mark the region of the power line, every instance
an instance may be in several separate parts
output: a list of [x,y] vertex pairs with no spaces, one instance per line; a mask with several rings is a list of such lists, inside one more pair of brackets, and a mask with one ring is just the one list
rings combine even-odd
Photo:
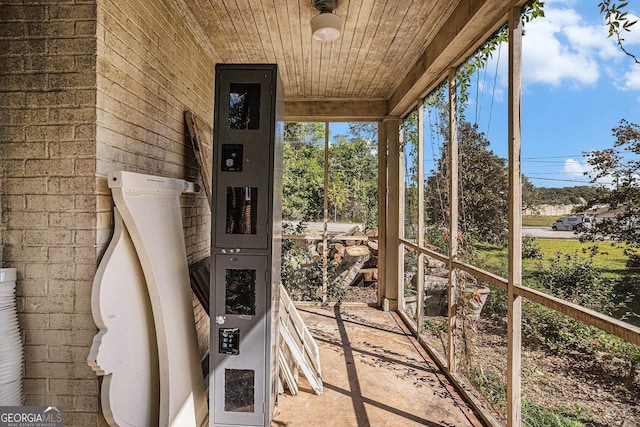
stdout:
[[[586,157],[593,151],[603,151],[601,150],[590,150],[589,152],[585,152],[580,154],[572,154],[553,156],[526,157],[522,157],[522,160],[530,160],[545,159],[566,158],[566,159],[576,157]],[[613,149],[613,152],[617,154],[623,154],[628,150],[623,150]]]
[[579,183],[590,184],[595,184],[590,181],[579,180],[561,179],[546,178],[540,177],[526,176],[530,180],[540,180],[549,181],[570,182]]
[[579,157],[583,157],[585,156],[584,152],[583,154],[567,155],[557,156],[553,156],[533,157],[522,157],[522,160],[528,160],[545,159],[564,158]]
[[[567,162],[565,161],[553,161],[531,160],[527,160],[526,164],[527,163],[531,163],[546,164],[564,164]],[[524,164],[524,161],[523,162]]]
[[[537,175],[574,175],[577,173],[573,172],[533,172]],[[524,171],[523,174],[528,176]]]

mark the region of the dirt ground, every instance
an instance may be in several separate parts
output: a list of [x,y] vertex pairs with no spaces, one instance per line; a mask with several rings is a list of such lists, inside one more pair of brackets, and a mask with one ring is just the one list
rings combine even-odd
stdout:
[[[637,372],[633,383],[627,384],[628,374],[621,360],[605,360],[602,355],[588,355],[577,353],[566,355],[557,355],[531,345],[525,342],[522,360],[522,394],[525,399],[541,406],[580,415],[585,425],[596,427],[640,426],[640,379]],[[481,319],[478,326],[478,348],[475,359],[485,371],[490,371],[498,374],[506,382],[505,362],[506,358],[506,327],[497,327],[494,322]]]
[[[545,349],[534,346],[524,338],[524,345],[522,359],[522,395],[528,401],[543,407],[572,414],[578,414],[587,426],[598,427],[623,427],[640,426],[640,374],[636,373],[633,381],[629,381],[628,372],[622,360],[608,359],[603,355],[587,355],[576,352],[564,355],[554,354]],[[481,318],[478,325],[477,342],[478,346],[473,358],[484,374],[493,374],[500,378],[501,383],[506,385],[506,325],[494,321]],[[375,302],[377,297],[375,286],[351,288],[345,301]],[[496,414],[500,420],[504,418],[499,409]],[[436,340],[431,337],[436,347],[442,347]]]

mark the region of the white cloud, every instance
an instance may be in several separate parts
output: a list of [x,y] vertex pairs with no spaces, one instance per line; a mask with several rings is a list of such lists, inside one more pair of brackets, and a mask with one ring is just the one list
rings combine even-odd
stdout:
[[[636,45],[640,45],[640,22],[638,22],[629,28],[631,31],[625,31],[621,32],[621,37],[624,41],[622,42],[626,45],[631,46]],[[628,12],[627,18],[629,22],[636,21],[640,21],[640,19],[637,15],[632,12]]]
[[[612,70],[613,77],[617,82],[618,88],[624,90],[640,90],[640,65],[633,62],[631,58],[625,57],[626,61],[631,64],[627,69],[629,71]],[[630,28],[631,31],[621,33],[623,47],[628,51],[640,59],[640,18],[636,15],[630,13],[628,16],[629,21],[637,20],[639,22]],[[615,40],[615,35],[610,39]],[[616,49],[620,50],[616,45]]]
[[[593,168],[588,163],[579,161],[572,158],[570,158],[565,161],[562,172],[566,174],[572,180],[577,180],[584,181],[590,178]],[[598,184],[607,186],[612,184],[612,180],[611,177],[602,177],[597,180]]]
[[640,66],[636,66],[633,68],[624,75],[624,88],[631,90],[640,90]]
[[623,56],[612,40],[607,38],[606,26],[599,24],[589,24],[575,9],[561,8],[559,2],[549,3],[545,9],[545,17],[533,20],[525,26],[525,35],[523,41],[523,71],[525,84],[545,83],[554,86],[568,85],[573,86],[594,85],[601,76],[602,70],[599,60],[614,60]]
[[569,174],[573,178],[584,178],[584,174],[590,170],[589,165],[585,163],[581,163],[581,162],[572,158],[568,158],[565,162],[563,169],[563,172]]
[[637,15],[631,13],[628,15],[629,21],[639,21],[630,28],[631,31],[623,33],[623,37],[626,43],[631,45],[640,46],[640,17]]
[[[523,89],[528,90],[535,84],[549,85],[556,88],[571,89],[597,85],[603,82],[621,91],[640,91],[640,66],[624,54],[617,45],[615,37],[608,37],[608,28],[596,4],[585,5],[581,0],[547,0],[544,7],[545,16],[526,23],[523,41]],[[503,42],[488,60],[486,66],[489,71],[497,71],[498,83],[492,96],[496,99],[506,93],[508,70],[508,47]],[[640,21],[630,31],[623,33],[625,47],[640,58]],[[628,16],[631,22],[639,17],[630,12]],[[585,16],[590,15],[590,22]]]

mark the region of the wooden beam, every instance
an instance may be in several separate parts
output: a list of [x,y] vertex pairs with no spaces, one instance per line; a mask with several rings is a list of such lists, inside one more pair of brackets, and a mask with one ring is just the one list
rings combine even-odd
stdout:
[[387,114],[387,102],[383,100],[290,100],[285,102],[285,121],[378,121],[383,119]]
[[448,77],[449,125],[449,168],[450,172],[449,183],[449,215],[448,280],[448,337],[447,356],[448,370],[452,373],[456,373],[455,340],[456,315],[457,307],[456,296],[457,278],[456,271],[453,265],[453,261],[457,260],[458,252],[458,231],[459,209],[459,146],[457,136],[457,89],[456,68],[450,68]]
[[401,208],[403,204],[402,192],[404,187],[401,178],[402,153],[400,149],[399,137],[400,121],[397,117],[383,122],[380,126],[385,126],[388,151],[387,160],[387,193],[386,244],[385,285],[385,297],[383,301],[383,308],[387,311],[398,311],[399,299],[403,291],[403,284],[400,267],[402,263],[401,254],[399,250],[400,240],[400,228],[405,224],[401,219]]
[[513,287],[516,294],[584,323],[595,327],[614,335],[632,344],[640,346],[640,327],[638,327],[595,311],[544,293],[534,289],[522,286]]
[[523,3],[519,0],[508,3],[489,0],[466,0],[459,3],[430,43],[389,98],[389,114],[402,116],[421,98],[439,82],[446,69],[459,64],[505,22],[508,11],[513,5]]
[[521,104],[522,50],[522,36],[521,7],[514,7],[509,14],[508,123],[509,224],[508,265],[507,302],[508,306],[507,321],[507,426],[521,426],[521,363],[522,341],[521,335],[522,319],[522,297],[516,293],[516,289],[522,285],[522,207],[521,174]]
[[[424,247],[424,223],[425,219],[424,210],[424,140],[425,106],[423,101],[418,109],[418,144],[417,148],[418,156],[417,161],[418,189],[418,208],[417,241],[418,247]],[[425,257],[422,252],[418,252],[417,267],[417,274],[418,278],[417,283],[417,318],[416,320],[418,333],[421,333],[424,320],[424,292],[425,264],[424,266]]]
[[328,250],[327,252],[328,244],[328,202],[329,180],[329,123],[325,121],[324,131],[325,135],[324,154],[324,174],[323,219],[323,237],[322,260],[323,260],[322,271],[323,278],[322,283],[322,302],[326,304],[328,296]]
[[[387,234],[387,200],[388,168],[387,157],[389,144],[386,135],[386,124],[380,121],[378,124],[378,270],[378,294],[377,298],[378,306],[382,307],[382,303],[385,296],[385,291],[387,284],[387,279],[386,275],[388,259],[388,251],[387,247],[389,240]],[[394,242],[397,246],[400,242]]]

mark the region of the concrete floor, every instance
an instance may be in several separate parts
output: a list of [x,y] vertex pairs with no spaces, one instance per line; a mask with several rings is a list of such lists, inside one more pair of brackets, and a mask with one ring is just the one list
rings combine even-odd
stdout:
[[303,308],[300,312],[319,346],[324,387],[324,393],[319,396],[315,395],[301,373],[300,378],[300,392],[296,397],[289,394],[280,395],[271,427],[314,427],[329,426],[334,427],[423,426],[440,427],[483,426],[432,361],[400,324],[401,320],[392,314],[372,308],[331,308]]

